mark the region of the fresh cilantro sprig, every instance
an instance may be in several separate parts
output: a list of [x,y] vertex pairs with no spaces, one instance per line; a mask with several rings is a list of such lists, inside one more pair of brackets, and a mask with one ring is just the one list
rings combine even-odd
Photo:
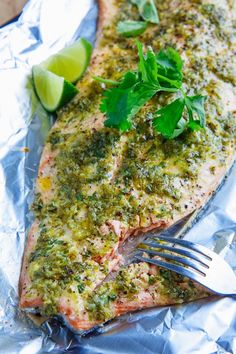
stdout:
[[153,125],[154,129],[162,134],[165,138],[172,139],[178,136],[187,128],[195,130],[205,127],[205,112],[204,108],[205,96],[198,95],[196,96],[187,96],[182,87],[183,75],[182,70],[183,66],[183,62],[178,52],[171,48],[165,50],[161,50],[156,55],[150,47],[144,56],[142,44],[137,41],[139,60],[137,71],[130,71],[125,74],[119,82],[104,79],[97,77],[93,78],[99,81],[114,86],[104,92],[104,97],[101,102],[100,111],[106,115],[106,119],[104,123],[106,127],[116,128],[126,132],[132,128],[132,121],[134,117],[145,104],[154,96],[160,92],[175,93],[181,96],[169,104],[156,111],[154,115]]
[[140,17],[141,17],[142,21],[131,21],[133,20],[122,21],[118,22],[117,29],[118,33],[124,36],[125,37],[133,37],[138,36],[145,32],[146,28],[147,30],[148,23],[152,23],[157,24],[159,23],[159,19],[157,9],[155,5],[154,0],[130,0],[130,2],[138,7]]

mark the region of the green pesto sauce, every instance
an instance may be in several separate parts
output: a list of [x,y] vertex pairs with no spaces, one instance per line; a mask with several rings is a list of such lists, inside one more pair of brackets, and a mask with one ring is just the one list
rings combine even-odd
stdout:
[[[151,124],[153,112],[173,98],[169,95],[159,94],[145,107],[135,117],[135,130],[122,134],[116,130],[103,127],[94,129],[90,122],[86,125],[86,118],[97,114],[103,90],[100,84],[95,81],[89,84],[90,89],[87,95],[80,97],[64,108],[59,118],[60,125],[52,130],[48,140],[53,150],[58,151],[55,161],[56,174],[52,177],[55,188],[53,198],[46,204],[38,193],[34,205],[35,214],[41,222],[40,228],[41,232],[35,251],[31,254],[29,271],[32,282],[32,287],[44,298],[46,314],[57,313],[57,300],[65,291],[82,297],[86,302],[88,311],[99,319],[109,318],[111,311],[110,304],[121,294],[132,297],[140,288],[125,270],[121,271],[114,281],[104,285],[93,295],[94,284],[105,277],[109,270],[109,261],[100,262],[101,257],[107,255],[117,244],[119,237],[109,225],[109,221],[116,220],[126,227],[149,226],[151,214],[156,220],[163,218],[171,219],[175,213],[183,211],[188,205],[183,206],[180,201],[186,190],[195,191],[201,165],[206,161],[211,160],[210,171],[214,175],[216,166],[223,164],[228,153],[227,149],[235,137],[235,116],[225,111],[221,98],[224,94],[220,87],[220,79],[232,85],[235,79],[233,72],[233,52],[231,47],[232,29],[226,31],[224,24],[226,20],[220,8],[213,5],[202,5],[201,1],[189,2],[187,12],[185,6],[174,7],[171,0],[156,2],[160,18],[160,26],[153,25],[138,39],[146,45],[152,45],[155,51],[171,45],[185,55],[186,64],[184,68],[185,85],[190,94],[202,93],[209,96],[206,103],[207,129],[196,132],[188,131],[175,140],[168,141],[153,131]],[[115,29],[118,20],[139,20],[138,9],[127,1],[118,1],[120,8],[113,24],[104,28],[102,45],[110,48],[103,60],[102,65],[99,69],[99,75],[114,80],[119,79],[124,72],[137,65],[137,49],[133,39],[119,37]],[[146,286],[162,282],[164,290],[173,298],[185,301],[194,296],[195,288],[190,286],[185,292],[179,284],[181,280],[168,271],[163,271],[156,278],[150,275]],[[220,56],[217,51],[219,45],[223,46]],[[104,226],[108,227],[108,232],[101,231]],[[86,77],[81,84],[86,86],[87,81]],[[73,125],[73,131],[68,130]]]

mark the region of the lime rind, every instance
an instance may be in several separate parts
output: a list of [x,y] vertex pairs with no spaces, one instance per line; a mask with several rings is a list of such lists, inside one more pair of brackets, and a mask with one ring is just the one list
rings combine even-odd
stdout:
[[42,104],[45,109],[50,112],[54,112],[68,102],[78,93],[78,89],[72,84],[66,80],[64,78],[46,70],[39,65],[33,67],[33,80],[36,93]]

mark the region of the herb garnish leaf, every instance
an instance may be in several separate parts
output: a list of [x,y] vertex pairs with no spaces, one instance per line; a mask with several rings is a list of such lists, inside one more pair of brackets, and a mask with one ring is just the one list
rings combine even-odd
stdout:
[[145,31],[147,28],[147,22],[141,21],[120,21],[117,26],[117,32],[125,37],[131,37],[138,36],[145,32]]
[[159,19],[157,10],[155,5],[154,0],[131,0],[131,3],[137,5],[140,15],[145,21],[157,24],[159,23]]
[[156,117],[153,121],[153,125],[155,129],[161,133],[164,137],[168,138],[172,138],[176,128],[177,126],[178,128],[178,124],[182,117],[185,106],[185,103],[184,98],[179,98],[174,101],[157,111],[156,113],[157,119]]
[[[173,139],[182,133],[184,129],[188,127],[193,130],[199,130],[205,127],[206,123],[204,105],[206,97],[201,95],[195,96],[187,96],[184,94],[182,98],[178,99],[170,104],[159,110],[155,114],[156,117],[153,122],[154,128],[159,132],[165,137],[169,139]],[[181,116],[186,108],[189,117],[188,121]],[[183,112],[180,114],[181,110]],[[194,118],[197,117],[197,119]]]
[[151,99],[157,91],[148,85],[141,84],[136,74],[131,72],[127,72],[125,76],[119,87],[118,87],[105,91],[103,100],[101,104],[100,109],[102,113],[106,113],[107,118],[104,123],[105,126],[119,129],[124,132],[129,130],[132,126],[132,119],[145,103]]
[[[206,98],[206,96],[196,95],[198,96],[187,96],[185,99],[187,108],[189,115],[190,120],[189,123],[189,127],[191,127],[194,131],[197,127],[195,126],[197,125],[199,129],[205,127],[206,123],[204,105]],[[197,119],[193,118],[197,117]]]
[[160,50],[158,54],[156,56],[156,62],[157,60],[160,75],[166,76],[170,79],[178,81],[180,83],[182,83],[183,76],[182,71],[183,66],[183,62],[181,57],[177,51],[170,47],[165,50]]
[[120,82],[108,79],[105,79],[101,77],[97,76],[93,76],[93,79],[99,82],[104,84],[111,85],[115,86],[120,85]]
[[154,0],[130,0],[132,4],[137,5],[140,16],[143,20],[144,21],[131,21],[133,20],[122,21],[118,22],[117,27],[117,32],[123,36],[126,37],[133,37],[138,36],[144,33],[147,28],[149,22],[150,23],[159,24],[159,19],[157,10],[155,5]]
[[153,50],[150,48],[147,53],[146,58],[144,57],[143,48],[141,43],[137,41],[138,52],[139,54],[139,59],[140,61],[138,67],[139,71],[142,81],[151,84],[160,86],[157,80],[157,62]]

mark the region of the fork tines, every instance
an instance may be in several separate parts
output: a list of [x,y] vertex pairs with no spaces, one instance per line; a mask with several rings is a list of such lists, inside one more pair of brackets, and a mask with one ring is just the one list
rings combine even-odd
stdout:
[[[136,257],[137,259],[163,267],[189,277],[196,279],[200,276],[198,275],[205,276],[206,274],[206,270],[209,269],[209,266],[212,259],[210,255],[206,253],[206,249],[200,246],[188,241],[170,237],[162,236],[159,235],[155,237],[152,237],[145,241],[139,246],[138,250],[152,257],[153,258],[149,258],[139,253]],[[160,259],[168,260],[167,262]],[[178,248],[175,246],[180,246]]]
[[158,235],[154,237],[151,236],[140,245],[135,257],[137,260],[146,262],[173,271],[189,278],[197,282],[212,292],[222,295],[232,296],[236,295],[236,279],[234,271],[226,261],[214,252],[200,245],[192,243],[192,242],[171,237]]

